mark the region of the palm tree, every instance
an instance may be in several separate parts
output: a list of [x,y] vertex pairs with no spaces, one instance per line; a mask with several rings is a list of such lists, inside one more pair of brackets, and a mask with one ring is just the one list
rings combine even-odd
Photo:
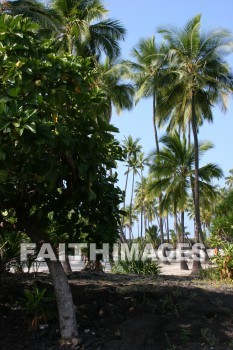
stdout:
[[[161,138],[160,141],[164,146],[160,152],[154,151],[151,155],[150,175],[151,179],[147,189],[155,196],[162,193],[163,193],[163,199],[161,203],[161,210],[168,210],[172,203],[175,222],[175,232],[178,227],[176,220],[178,211],[181,211],[181,231],[178,235],[178,243],[184,243],[185,233],[184,213],[187,208],[189,195],[191,187],[191,182],[195,172],[194,166],[195,162],[195,150],[193,144],[187,144],[185,136],[181,141],[178,131],[172,135],[167,135]],[[199,186],[210,191],[211,186],[210,182],[213,177],[220,178],[223,174],[221,169],[216,164],[208,164],[199,169]],[[212,147],[214,147],[209,143],[205,143],[199,146],[199,154],[201,154]],[[185,268],[183,261],[181,267],[181,269]]]
[[[136,182],[135,194],[134,203],[134,207],[139,213],[140,211],[140,235],[142,239],[143,233],[143,215],[145,220],[145,207],[147,199],[146,191],[147,183],[147,178],[141,176],[141,180],[140,182]],[[144,225],[145,227],[146,230],[146,225]]]
[[143,174],[144,167],[148,165],[148,160],[145,156],[143,152],[140,152],[137,159],[138,167],[139,172],[140,170],[140,176],[141,180],[140,185],[138,183],[138,189],[140,193],[141,201],[140,199],[141,209],[141,228],[140,233],[142,239],[143,229],[143,219],[144,205],[145,195],[146,179],[144,179]]
[[160,241],[159,237],[159,233],[158,226],[154,225],[152,225],[146,229],[145,236],[145,241],[152,244],[153,249],[157,249],[159,245]]
[[51,0],[51,8],[54,9],[61,19],[60,42],[62,49],[71,53],[75,52],[79,55],[86,57],[95,57],[98,61],[102,53],[104,53],[111,59],[117,58],[120,54],[119,40],[124,40],[125,30],[121,24],[117,20],[104,18],[108,12],[105,8],[101,0]]
[[118,115],[125,109],[131,110],[133,106],[134,88],[132,84],[123,82],[122,78],[125,68],[123,64],[119,64],[112,61],[107,57],[103,63],[96,63],[97,77],[95,84],[96,86],[106,93],[107,98],[108,112],[105,118],[110,121],[112,113],[112,108],[114,107]]
[[128,229],[129,234],[129,238],[131,241],[132,235],[132,227],[135,221],[137,221],[138,217],[137,216],[134,212],[132,213],[130,206],[126,206],[126,207],[122,209],[124,213],[123,214],[123,225],[122,225],[125,229],[125,236],[126,234],[126,229]]
[[[129,174],[133,169],[133,178],[132,185],[131,198],[130,202],[132,202],[132,196],[132,192],[134,188],[134,184],[135,168],[134,170],[136,160],[138,155],[140,152],[142,147],[139,143],[140,139],[138,138],[134,140],[133,139],[131,135],[128,135],[130,136],[124,138],[123,143],[123,152],[125,156],[125,158],[127,169],[125,173],[126,177],[125,187],[124,192],[124,204],[123,209],[126,208],[126,196],[128,184]],[[123,226],[123,217],[122,220],[121,226]],[[132,203],[131,204],[131,209],[132,207]]]
[[142,98],[152,97],[153,114],[152,116],[156,148],[159,151],[159,144],[157,127],[156,108],[156,98],[157,90],[159,86],[158,83],[161,72],[165,63],[165,57],[166,49],[163,45],[159,46],[156,45],[155,38],[153,35],[151,38],[146,39],[142,39],[137,46],[133,49],[132,56],[136,62],[127,61],[127,63],[130,69],[130,78],[135,82],[137,90],[136,93],[136,103]]
[[141,158],[143,158],[143,154],[141,153],[137,154],[139,155],[135,154],[131,157],[130,162],[129,164],[133,174],[132,179],[132,187],[131,191],[130,206],[130,217],[131,217],[133,210],[133,199],[134,191],[135,179],[135,175],[139,175],[140,174],[139,171],[140,170],[142,165],[141,164],[139,160]]
[[[136,103],[142,98],[152,97],[152,105],[153,111],[152,116],[154,132],[156,148],[159,152],[159,143],[157,125],[157,113],[156,109],[157,101],[157,91],[160,86],[159,83],[160,77],[164,68],[167,49],[164,45],[158,46],[155,41],[155,37],[153,36],[147,39],[142,39],[139,43],[133,50],[132,55],[136,62],[128,62],[131,71],[130,73],[130,77],[135,83],[137,88],[136,95]],[[164,239],[163,236],[163,220],[161,216],[159,225],[162,243]],[[160,195],[159,202],[161,202],[162,198]]]
[[138,138],[134,140],[133,139],[131,135],[127,136],[129,137],[124,137],[123,144],[123,152],[125,155],[125,160],[127,164],[127,169],[125,173],[126,177],[125,187],[124,194],[125,192],[124,199],[124,207],[125,209],[126,198],[126,194],[128,183],[128,177],[131,170],[131,159],[135,157],[140,153],[142,146],[140,145],[139,144],[140,139]]
[[180,30],[174,30],[164,29],[160,30],[169,47],[168,57],[169,63],[164,74],[164,79],[160,80],[161,87],[158,98],[159,104],[157,107],[159,115],[163,117],[163,121],[168,119],[175,118],[179,115],[183,120],[186,115],[191,122],[194,144],[195,163],[194,192],[195,220],[196,224],[195,233],[197,239],[203,241],[203,236],[200,218],[199,195],[199,158],[198,127],[201,121],[205,119],[212,121],[213,117],[211,107],[219,101],[224,111],[227,105],[227,97],[232,90],[232,77],[229,66],[224,60],[224,55],[233,50],[232,41],[232,36],[228,31],[222,30],[215,30],[206,34],[201,34],[200,28],[202,16],[198,15],[188,22],[186,26]]
[[224,179],[226,180],[225,183],[230,189],[233,187],[233,169],[229,170],[229,176]]

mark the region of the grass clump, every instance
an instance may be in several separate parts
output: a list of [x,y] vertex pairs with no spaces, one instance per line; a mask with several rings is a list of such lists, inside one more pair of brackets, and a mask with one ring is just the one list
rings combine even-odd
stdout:
[[158,276],[160,273],[160,268],[159,264],[155,261],[153,261],[150,259],[143,260],[141,259],[137,260],[131,259],[133,260],[125,259],[127,260],[116,262],[112,267],[112,272],[114,273],[127,274],[138,274],[149,275]]

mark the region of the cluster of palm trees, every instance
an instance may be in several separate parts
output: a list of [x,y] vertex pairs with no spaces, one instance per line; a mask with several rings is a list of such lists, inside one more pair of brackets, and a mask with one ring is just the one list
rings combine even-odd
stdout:
[[[119,21],[107,17],[107,11],[101,0],[51,0],[46,5],[36,0],[14,0],[1,3],[1,12],[13,15],[19,14],[29,17],[40,25],[42,38],[54,37],[54,52],[89,57],[94,70],[98,73],[94,84],[106,92],[109,113],[103,117],[110,121],[113,105],[118,113],[125,109],[132,109],[134,98],[136,102],[143,98],[151,97],[153,110],[152,118],[155,141],[155,151],[149,156],[150,174],[148,178],[143,177],[143,171],[148,160],[142,152],[138,139],[134,141],[131,137],[125,138],[124,145],[127,164],[125,193],[127,189],[129,172],[133,173],[130,203],[127,209],[125,199],[123,209],[129,212],[128,221],[123,217],[121,224],[129,227],[129,237],[132,238],[133,205],[140,214],[140,236],[143,236],[143,220],[145,231],[153,220],[157,218],[161,241],[164,242],[164,228],[169,235],[168,215],[173,214],[175,221],[174,228],[180,242],[184,241],[184,213],[188,207],[192,209],[195,225],[195,238],[197,242],[203,242],[204,238],[201,218],[208,209],[217,191],[211,184],[211,180],[222,176],[221,170],[214,164],[209,164],[204,167],[198,166],[201,153],[210,148],[210,144],[199,144],[198,132],[204,120],[213,121],[212,107],[219,103],[224,111],[226,110],[228,97],[232,92],[233,80],[230,67],[224,57],[233,51],[232,34],[226,30],[214,30],[208,33],[201,33],[201,16],[197,15],[180,30],[163,28],[158,31],[164,40],[158,45],[154,36],[141,40],[132,51],[132,60],[119,62],[120,52],[120,41],[125,39],[126,30]],[[158,129],[166,125],[168,134],[159,140]],[[140,182],[136,184],[136,197],[133,204],[133,197],[136,173],[140,175]],[[180,228],[178,232],[178,212],[180,216]]]
[[[184,211],[187,206],[188,188],[190,189],[194,214],[195,230],[195,237],[197,242],[203,242],[204,238],[201,221],[200,206],[201,202],[207,206],[206,197],[199,194],[207,191],[213,200],[214,190],[211,186],[211,177],[222,177],[222,171],[214,164],[210,164],[200,169],[199,162],[200,154],[211,146],[199,144],[198,135],[199,129],[205,120],[212,122],[213,118],[212,107],[217,104],[221,105],[223,111],[226,111],[228,98],[233,90],[233,79],[230,65],[225,61],[225,56],[233,51],[232,34],[226,30],[214,30],[208,33],[201,33],[201,16],[197,15],[184,26],[181,30],[161,28],[159,32],[163,38],[162,44],[157,45],[154,36],[140,41],[133,51],[133,60],[124,62],[128,69],[128,76],[135,82],[136,90],[136,103],[140,98],[152,97],[153,115],[152,114],[156,148],[152,158],[150,170],[153,180],[149,187],[151,193],[158,198],[158,210],[160,218],[160,234],[163,238],[162,213],[172,203],[174,215],[178,209],[181,213],[182,236],[178,239],[183,240],[184,226]],[[167,135],[159,141],[158,128],[167,125]],[[160,143],[164,143],[164,148],[160,151]]]
[[[129,229],[129,238],[132,238],[132,231],[133,221],[137,221],[141,223],[141,228],[138,232],[138,236],[142,237],[151,233],[151,227],[156,223],[158,228],[161,217],[166,234],[166,241],[169,242],[169,218],[173,217],[174,221],[174,232],[177,238],[175,242],[184,243],[186,234],[185,229],[185,212],[188,212],[189,216],[195,219],[195,214],[193,202],[193,188],[195,172],[195,153],[193,143],[188,143],[184,134],[182,137],[177,131],[172,134],[167,134],[160,139],[161,148],[152,152],[145,161],[145,165],[149,165],[149,176],[143,177],[139,171],[141,164],[136,160],[141,158],[136,156],[141,149],[137,139],[134,141],[131,136],[124,140],[124,148],[127,153],[127,171],[125,192],[127,188],[129,171],[133,173],[130,205],[126,209],[126,216],[123,225]],[[219,192],[218,188],[212,184],[212,180],[221,178],[223,174],[222,170],[215,164],[209,163],[199,168],[200,208],[200,216],[202,227],[206,230],[209,224],[208,215],[211,210],[213,201],[215,200]],[[199,143],[199,156],[214,146],[209,142]],[[160,234],[160,242],[165,242],[161,232],[154,226],[154,239]],[[140,176],[140,181],[136,183],[136,189],[134,190],[134,176],[137,172]],[[135,193],[134,202],[132,200],[133,196],[133,192]],[[204,237],[201,237],[201,242],[204,243]]]

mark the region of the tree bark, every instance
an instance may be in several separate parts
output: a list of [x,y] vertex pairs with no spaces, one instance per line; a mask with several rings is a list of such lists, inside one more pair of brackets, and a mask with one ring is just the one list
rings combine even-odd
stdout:
[[65,254],[65,261],[62,262],[62,265],[64,270],[66,274],[67,275],[71,275],[72,273],[72,269],[70,263],[68,254]]
[[169,228],[169,218],[167,213],[165,225],[166,227],[167,242],[168,243],[170,243],[170,239]]
[[[181,242],[179,243],[184,243],[185,239],[185,232],[184,215],[184,211],[182,211],[181,214]],[[180,269],[183,270],[189,270],[187,262],[182,259],[181,258],[180,265]]]
[[[196,119],[195,102],[195,96],[193,92],[192,97],[192,114],[191,121],[193,134],[194,142],[194,162],[195,166],[194,187],[194,198],[195,220],[195,236],[198,242],[204,243],[200,217],[199,196],[199,148],[197,132],[197,123]],[[201,263],[200,265],[200,261],[196,261],[195,258],[193,262],[192,273],[196,273],[198,269],[200,269]]]
[[66,340],[71,340],[78,337],[79,333],[78,334],[78,329],[73,301],[69,284],[68,283],[67,277],[60,262],[58,261],[53,261],[47,260],[46,262],[48,266],[50,274],[52,279],[56,297],[58,310],[60,327],[61,337]]
[[[79,332],[75,313],[75,309],[71,292],[67,277],[65,273],[61,263],[58,259],[55,261],[51,261],[48,259],[46,259],[46,263],[47,263],[52,280],[55,292],[58,310],[61,338],[70,341],[75,338],[78,338]],[[34,221],[32,217],[26,221],[27,223],[23,225],[26,233],[31,239],[34,242],[40,246],[43,243],[47,243],[51,244],[49,238],[43,232],[40,228],[40,223],[35,220]],[[55,248],[53,250],[56,256],[57,256]]]
[[[156,148],[156,151],[159,152],[159,142],[157,129],[156,122],[156,97],[154,92],[153,95],[153,122],[154,132]],[[161,239],[161,243],[164,243],[163,225],[163,218],[161,217],[161,213],[158,214],[160,215],[159,222],[159,226]],[[159,208],[162,201],[162,193],[159,197]]]
[[130,240],[132,239],[132,213],[133,197],[134,187],[134,183],[135,175],[134,170],[133,168],[133,173],[132,186],[131,195],[130,206],[129,221],[130,226],[129,230]]
[[192,98],[192,120],[191,118],[193,134],[194,142],[194,162],[195,166],[194,187],[194,199],[195,219],[196,224],[195,231],[195,236],[198,237],[198,242],[204,243],[203,240],[203,236],[200,217],[199,196],[199,146],[197,132],[196,112],[195,109],[195,97],[193,93]]

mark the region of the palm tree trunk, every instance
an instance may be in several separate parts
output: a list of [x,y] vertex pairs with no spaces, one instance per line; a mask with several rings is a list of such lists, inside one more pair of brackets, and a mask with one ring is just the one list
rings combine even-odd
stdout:
[[156,151],[159,152],[159,142],[157,129],[156,122],[156,102],[155,93],[153,93],[153,123],[154,131],[155,141],[156,147]]
[[192,121],[191,119],[194,141],[194,154],[195,158],[194,161],[195,167],[194,188],[194,203],[195,213],[196,231],[195,233],[201,243],[205,243],[203,241],[203,236],[200,217],[199,196],[199,148],[197,132],[196,114],[195,109],[195,99],[193,94],[192,99]]
[[[190,181],[191,189],[192,197],[194,205],[194,209],[195,207],[195,189],[194,182],[191,174],[190,177]],[[196,217],[194,213],[194,233],[195,241],[198,242],[199,242],[199,236],[196,224]]]
[[178,224],[177,217],[177,213],[175,209],[174,212],[174,229],[177,237],[177,241],[178,243],[180,239],[179,239]]
[[188,124],[188,146],[190,146],[191,142],[191,124],[189,119]]
[[[153,122],[154,132],[156,148],[156,151],[159,152],[159,142],[157,129],[156,122],[156,100],[155,93],[153,93]],[[163,226],[163,217],[162,219],[161,214],[160,212],[159,226],[161,239],[161,243],[165,242],[164,241]],[[159,197],[159,208],[162,201],[162,193]]]
[[140,220],[140,226],[141,224],[140,231],[140,236],[142,239],[143,235],[143,207],[142,205],[141,212],[140,217],[141,215]]
[[[123,243],[126,243],[126,235],[123,230],[124,216],[122,216],[121,226],[120,231],[120,238]],[[125,185],[124,198],[124,205],[123,209],[125,209],[126,203],[126,192],[128,183],[129,169],[129,164],[128,167],[127,172]]]
[[142,185],[141,190],[141,239],[143,235],[143,212],[144,208],[143,197],[143,174],[141,169],[141,187]]
[[[184,211],[182,211],[181,214],[181,242],[179,243],[184,243],[185,239],[185,230],[184,215]],[[180,269],[183,270],[189,270],[188,266],[186,261],[183,261],[183,259],[181,259],[180,264]]]
[[[192,97],[192,115],[191,119],[192,127],[194,142],[194,161],[195,167],[194,188],[194,198],[195,220],[195,236],[197,240],[197,242],[201,241],[202,244],[203,242],[203,236],[200,217],[199,196],[199,148],[197,132],[196,112],[195,109],[195,97],[193,92]],[[196,259],[194,259],[192,269],[192,274],[194,274],[198,273],[201,268],[201,264],[200,261],[196,255]]]
[[169,226],[169,218],[167,213],[166,219],[165,223],[166,221],[166,231],[167,239],[167,243],[170,243]]
[[134,188],[134,184],[135,174],[133,169],[132,189],[131,193],[130,208],[129,218],[130,228],[130,239],[131,241],[132,227],[132,212],[133,198]]

